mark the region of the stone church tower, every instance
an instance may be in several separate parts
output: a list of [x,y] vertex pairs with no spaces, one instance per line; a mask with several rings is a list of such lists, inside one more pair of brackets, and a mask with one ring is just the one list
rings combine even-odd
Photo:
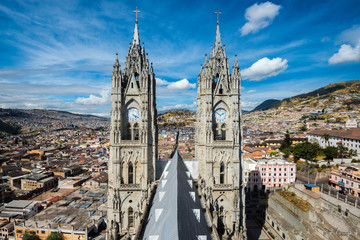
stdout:
[[124,72],[122,73],[118,58],[116,57],[112,75],[112,97],[110,143],[108,198],[107,229],[106,240],[116,240],[126,234],[129,236],[139,232],[141,219],[143,218],[153,185],[155,178],[155,165],[157,154],[157,132],[155,92],[155,75],[145,52],[144,44],[140,45],[137,15],[138,11],[136,8],[136,19],[132,44],[131,42],[125,64]]
[[[225,46],[221,42],[219,23],[218,17],[217,24],[215,42],[212,46],[209,58],[206,56],[205,62],[200,71],[198,78],[198,101],[195,132],[196,140],[196,159],[198,160],[199,182],[207,205],[212,212],[213,222],[217,227],[219,234],[225,238],[238,239],[246,239],[245,210],[245,199],[242,175],[243,171],[242,162],[242,131],[241,120],[240,91],[241,77],[237,59],[236,58],[230,75],[228,59],[226,55]],[[219,17],[220,11],[215,12]]]

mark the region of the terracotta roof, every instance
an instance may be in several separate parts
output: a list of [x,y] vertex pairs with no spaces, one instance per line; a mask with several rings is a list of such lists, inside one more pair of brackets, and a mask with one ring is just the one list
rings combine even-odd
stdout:
[[315,130],[308,133],[309,134],[322,136],[325,134],[327,134],[332,137],[336,137],[349,139],[353,139],[360,140],[360,128],[352,128],[354,129],[342,130]]

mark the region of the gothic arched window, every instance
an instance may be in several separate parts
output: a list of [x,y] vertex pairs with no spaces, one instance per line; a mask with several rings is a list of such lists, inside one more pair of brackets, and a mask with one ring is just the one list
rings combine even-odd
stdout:
[[128,226],[129,228],[134,227],[134,212],[132,208],[133,207],[129,207],[128,212]]
[[133,129],[134,140],[139,140],[139,127],[138,123],[135,123]]
[[222,234],[225,232],[224,217],[224,208],[222,205],[220,208],[219,215],[220,215],[218,219],[219,233]]
[[223,94],[223,87],[224,86],[220,85],[219,90],[219,94]]
[[133,184],[133,180],[134,172],[133,164],[130,162],[129,161],[128,168],[128,184]]
[[123,161],[120,166],[120,170],[121,176],[119,180],[120,180],[120,184],[124,184],[125,169],[124,165],[125,166],[124,162]]
[[226,140],[226,129],[227,131],[226,124],[224,123],[220,125],[221,124],[218,124],[214,125],[216,126],[215,133],[215,140]]
[[221,127],[221,140],[226,140],[226,124],[222,124]]
[[219,210],[220,215],[224,215],[224,207],[222,205]]
[[136,81],[140,80],[139,79],[139,75],[136,71],[135,74],[134,73]]
[[131,140],[132,139],[131,128],[131,124],[129,123],[127,123],[126,128],[126,140]]
[[225,167],[223,162],[221,162],[220,165],[220,184],[224,184],[225,180]]
[[135,185],[136,183],[140,183],[140,163],[138,160],[135,164],[135,167],[134,180]]

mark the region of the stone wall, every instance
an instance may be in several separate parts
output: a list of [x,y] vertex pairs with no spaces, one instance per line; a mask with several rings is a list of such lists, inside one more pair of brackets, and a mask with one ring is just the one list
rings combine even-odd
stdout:
[[274,193],[270,198],[270,200],[273,200],[280,204],[288,210],[294,215],[304,220],[309,220],[309,211],[305,212],[300,209],[287,200],[276,193]]

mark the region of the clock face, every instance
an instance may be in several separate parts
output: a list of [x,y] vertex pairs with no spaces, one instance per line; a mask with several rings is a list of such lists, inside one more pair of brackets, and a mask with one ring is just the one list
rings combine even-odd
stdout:
[[216,122],[220,123],[225,121],[227,118],[227,113],[225,109],[220,109],[222,108],[218,109],[215,112],[215,118]]
[[130,108],[129,110],[128,108],[127,116],[129,121],[131,122],[135,122],[140,119],[141,114],[139,110],[135,108]]

